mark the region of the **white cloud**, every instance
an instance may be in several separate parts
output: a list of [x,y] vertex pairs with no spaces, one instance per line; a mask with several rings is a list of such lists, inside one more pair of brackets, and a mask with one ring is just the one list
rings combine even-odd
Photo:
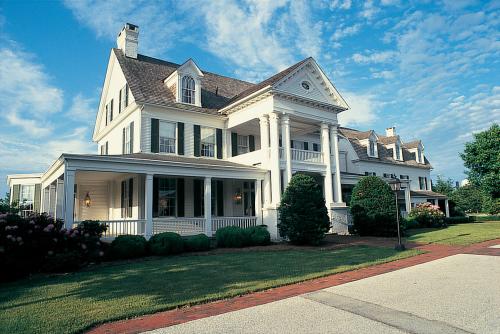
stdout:
[[338,0],[333,0],[330,5],[330,8],[334,9],[339,8],[337,9],[342,9],[346,10],[351,8],[352,2],[351,0],[342,0],[344,1]]
[[67,115],[75,120],[85,122],[90,124],[95,120],[97,109],[97,100],[94,98],[89,98],[85,97],[80,93],[73,97],[71,105],[67,113]]
[[344,27],[342,26],[336,29],[332,37],[333,40],[336,41],[340,40],[340,39],[354,35],[359,32],[360,28],[361,28],[361,24],[358,23],[351,26]]
[[381,10],[374,4],[373,0],[365,0],[362,11],[360,12],[360,16],[368,20],[370,20]]
[[339,123],[343,126],[367,126],[373,123],[376,119],[376,113],[374,109],[377,105],[374,95],[364,94],[358,94],[351,92],[347,92],[342,94],[345,99],[350,107],[350,109],[339,114]]
[[386,63],[392,61],[397,55],[397,53],[393,51],[384,51],[380,52],[370,52],[365,55],[363,55],[359,53],[355,53],[352,57],[353,61],[357,63],[365,64],[374,63]]

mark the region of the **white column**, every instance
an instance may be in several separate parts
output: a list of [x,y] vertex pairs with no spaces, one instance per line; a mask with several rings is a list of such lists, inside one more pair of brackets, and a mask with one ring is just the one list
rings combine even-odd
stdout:
[[324,188],[326,206],[329,211],[333,202],[333,196],[332,173],[331,159],[330,152],[330,140],[329,136],[330,134],[329,125],[325,123],[321,123],[321,146],[323,157],[324,163],[326,167],[324,182]]
[[409,181],[406,185],[406,188],[404,189],[405,197],[405,207],[407,214],[409,214],[411,210],[411,204],[410,189],[410,185]]
[[58,178],[56,181],[55,190],[55,197],[54,214],[54,218],[57,219],[64,219],[64,213],[63,215],[64,209],[64,181]]
[[231,157],[231,130],[229,129],[224,129],[222,130],[223,132],[223,158],[226,159]]
[[343,203],[342,196],[341,184],[340,163],[339,157],[338,136],[338,132],[337,125],[332,125],[330,129],[330,137],[332,144],[332,151],[334,159],[335,169],[335,176],[334,185],[335,189],[334,194],[334,203]]
[[[269,122],[268,117],[267,115],[263,115],[259,118],[260,130],[260,134],[261,148],[263,151],[269,149]],[[266,154],[267,158],[268,156],[268,151]]]
[[290,124],[289,116],[285,114],[282,118],[282,129],[283,139],[284,155],[286,162],[286,166],[284,184],[285,189],[291,179],[292,175],[292,162],[291,147]]
[[64,189],[63,212],[63,216],[64,222],[66,229],[70,229],[73,227],[74,217],[74,195],[75,175],[75,171],[66,169],[64,175]]
[[212,236],[212,221],[211,200],[211,178],[209,177],[205,177],[204,182],[204,207],[205,229],[205,234],[210,237]]
[[446,217],[450,217],[449,207],[449,203],[448,199],[445,199],[445,211]]
[[272,201],[271,200],[271,179],[270,172],[267,172],[264,177],[263,185],[264,191],[264,207],[267,208],[271,205]]
[[262,180],[257,179],[259,180],[255,180],[255,205],[254,203],[255,208],[255,212],[257,219],[257,223],[258,225],[263,223],[262,218]]
[[146,222],[145,225],[145,236],[149,239],[153,234],[153,174],[147,174],[145,179],[145,183],[144,210],[144,218]]
[[280,168],[279,145],[279,115],[273,112],[269,114],[270,122],[270,159],[271,181],[272,200],[272,204],[276,206],[279,205],[281,197],[281,189],[280,185],[281,181]]

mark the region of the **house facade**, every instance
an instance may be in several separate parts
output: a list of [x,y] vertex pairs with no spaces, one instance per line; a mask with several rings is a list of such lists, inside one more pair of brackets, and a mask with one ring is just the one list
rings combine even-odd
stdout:
[[232,225],[244,227],[265,224],[274,239],[278,238],[278,207],[284,190],[294,173],[306,173],[314,177],[322,187],[334,232],[347,233],[349,197],[353,186],[364,175],[376,175],[388,180],[395,178],[402,179],[404,189],[400,193],[401,213],[406,215],[417,202],[432,201],[447,210],[447,198],[431,191],[430,166],[421,142],[404,143],[391,127],[385,135],[339,127],[337,115],[349,109],[348,105],[313,58],[308,58],[257,84],[250,83],[201,70],[191,58],[180,65],[138,54],[139,27],[127,23],[118,36],[118,47],[111,50],[92,138],[97,144],[97,154],[62,154],[44,174],[12,175],[8,177],[12,202],[20,203],[26,211],[47,212],[57,218],[63,218],[68,228],[83,220],[99,220],[108,224],[108,237],[123,234],[142,234],[148,237],[159,232],[172,231],[182,234],[205,233],[210,236],[219,228]]

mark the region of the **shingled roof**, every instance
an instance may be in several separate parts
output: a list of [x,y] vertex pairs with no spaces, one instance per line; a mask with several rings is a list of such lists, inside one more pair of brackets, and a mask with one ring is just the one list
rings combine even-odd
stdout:
[[112,50],[117,58],[131,90],[133,96],[138,103],[149,103],[158,105],[169,106],[197,111],[212,114],[218,114],[217,110],[227,105],[230,100],[238,94],[247,90],[255,85],[251,83],[240,80],[203,71],[204,76],[201,80],[202,92],[201,90],[202,107],[187,105],[176,102],[175,97],[171,91],[165,87],[164,80],[177,69],[181,65],[138,54],[136,59],[125,56],[121,50],[116,48]]
[[403,161],[395,160],[393,157],[393,149],[388,149],[385,145],[393,143],[397,140],[397,136],[393,136],[389,137],[377,134],[379,141],[377,142],[378,158],[368,156],[366,145],[361,144],[360,140],[367,139],[372,130],[364,131],[360,131],[353,129],[340,127],[339,132],[348,139],[360,160],[364,161],[379,162],[423,168],[430,169],[432,167],[426,157],[424,155],[425,164],[421,164],[416,161],[415,153],[410,152],[404,144],[402,148],[403,156]]

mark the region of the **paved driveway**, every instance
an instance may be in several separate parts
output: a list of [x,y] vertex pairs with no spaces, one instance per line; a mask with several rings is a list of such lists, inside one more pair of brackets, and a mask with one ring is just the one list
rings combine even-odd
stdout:
[[216,316],[193,321],[179,325],[156,330],[149,333],[346,333],[500,333],[500,256],[460,254],[419,265],[303,295]]

